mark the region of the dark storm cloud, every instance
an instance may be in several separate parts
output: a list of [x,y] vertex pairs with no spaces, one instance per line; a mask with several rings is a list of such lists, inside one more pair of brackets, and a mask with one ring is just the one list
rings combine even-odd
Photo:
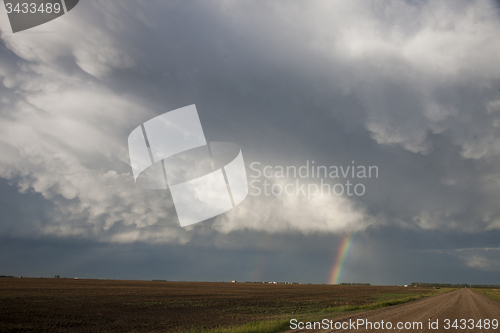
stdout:
[[[299,280],[326,281],[340,238],[346,230],[358,230],[351,255],[352,264],[346,266],[345,277],[360,282],[406,282],[421,269],[433,271],[443,263],[450,263],[446,271],[439,271],[431,278],[444,280],[457,272],[477,281],[476,272],[488,272],[486,284],[500,267],[492,250],[486,254],[481,248],[495,247],[490,236],[500,225],[498,113],[500,110],[500,73],[494,61],[499,58],[496,39],[500,27],[492,1],[398,2],[372,3],[367,1],[340,2],[83,2],[69,14],[42,27],[57,32],[43,35],[9,34],[3,25],[0,74],[4,88],[0,92],[3,128],[0,176],[13,185],[2,184],[3,193],[12,193],[14,185],[26,194],[16,194],[2,202],[2,233],[3,237],[74,238],[135,250],[134,242],[143,242],[144,253],[166,252],[167,262],[178,275],[169,275],[169,279],[188,279],[193,276],[185,262],[199,262],[206,257],[195,257],[202,247],[223,272],[232,265],[221,263],[242,260],[245,274],[251,275],[251,256],[259,252],[268,261],[266,278],[286,281],[287,274]],[[132,128],[154,116],[190,104],[196,104],[207,140],[233,142],[242,147],[247,168],[253,161],[262,165],[304,165],[308,159],[317,165],[378,165],[380,178],[364,180],[367,190],[363,197],[249,197],[233,211],[186,230],[179,228],[170,196],[135,189],[129,167],[126,139]],[[78,263],[83,271],[98,272],[105,262],[94,263],[93,269]],[[313,274],[295,273],[297,265],[308,266]],[[172,252],[182,252],[176,264],[168,262]],[[224,279],[225,273],[208,274],[208,279]],[[142,268],[143,276],[156,276],[155,270]],[[99,250],[81,256],[90,262]],[[16,256],[4,257],[6,263],[16,263]],[[405,263],[407,256],[415,258],[413,266]],[[23,243],[25,258],[32,249]],[[147,243],[171,243],[148,247]]]

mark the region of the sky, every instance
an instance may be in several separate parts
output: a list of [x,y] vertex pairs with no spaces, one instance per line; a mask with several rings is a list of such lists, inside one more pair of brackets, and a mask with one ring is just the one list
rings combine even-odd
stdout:
[[[28,30],[12,33],[4,5],[0,11],[0,275],[201,281],[285,281],[307,283],[355,282],[388,285],[418,282],[500,284],[500,68],[500,2],[487,0],[325,1],[164,1],[82,1],[64,16]],[[195,103],[207,142],[231,142],[240,146],[251,190],[245,200],[227,213],[181,228],[170,190],[146,190],[134,184],[127,138],[136,127],[157,116]],[[354,177],[348,172],[338,177],[304,177],[279,174],[280,168],[308,166],[325,166],[328,170],[375,167],[372,177]],[[339,194],[313,192],[325,183],[345,191]],[[289,183],[293,190],[304,184],[307,193],[277,193]],[[346,181],[358,186],[358,193],[348,193]],[[276,190],[265,196],[264,180]]]

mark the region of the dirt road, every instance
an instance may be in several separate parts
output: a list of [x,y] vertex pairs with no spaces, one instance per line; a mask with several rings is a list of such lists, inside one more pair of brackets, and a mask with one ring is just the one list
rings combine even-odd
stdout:
[[[500,330],[500,303],[469,289],[460,289],[452,292],[408,303],[386,308],[363,312],[353,313],[330,320],[322,320],[322,332],[354,332],[358,333],[365,332],[492,332]],[[314,332],[314,323],[309,323],[311,329],[295,329],[289,332]],[[302,324],[294,323],[290,328],[301,327],[308,328],[307,322]],[[319,324],[315,327],[319,329]]]

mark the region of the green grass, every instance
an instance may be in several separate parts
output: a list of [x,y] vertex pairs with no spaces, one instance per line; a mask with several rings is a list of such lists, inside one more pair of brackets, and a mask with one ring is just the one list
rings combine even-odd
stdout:
[[384,293],[376,296],[376,298],[374,298],[374,302],[380,302],[398,298],[401,298],[414,296],[417,294],[413,293]]
[[[443,288],[441,289],[436,289],[429,293],[416,295],[412,294],[387,294],[388,296],[381,296],[377,298],[379,301],[363,305],[349,305],[332,307],[321,310],[315,313],[300,314],[295,316],[290,315],[273,317],[267,320],[254,322],[236,326],[222,327],[211,329],[206,329],[194,328],[181,333],[276,333],[290,330],[290,320],[293,318],[303,322],[312,321],[320,321],[325,318],[325,314],[335,314],[335,317],[347,312],[364,311],[387,307],[409,302],[423,298],[437,295],[455,290],[454,288]],[[389,297],[395,297],[389,299]]]
[[471,289],[490,298],[499,302],[500,302],[500,289],[490,289],[476,288]]
[[273,333],[282,332],[290,329],[289,319],[273,319],[275,320],[259,321],[237,326],[223,327],[206,330],[202,329],[193,329],[182,332],[185,333],[244,333]]
[[[387,307],[400,304],[405,303],[423,298],[440,294],[451,291],[453,289],[450,288],[446,289],[442,289],[436,290],[432,292],[424,294],[407,296],[409,294],[399,294],[403,297],[398,297],[384,300],[363,305],[356,306],[352,305],[343,306],[328,308],[321,311],[321,313],[347,312],[356,311],[363,311],[372,310],[380,308]],[[398,294],[394,294],[395,297]]]

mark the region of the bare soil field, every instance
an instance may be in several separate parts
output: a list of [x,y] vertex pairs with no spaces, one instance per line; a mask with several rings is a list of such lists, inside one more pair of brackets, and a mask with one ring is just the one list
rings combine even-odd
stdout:
[[429,288],[415,288],[372,286],[350,286],[279,284],[141,281],[71,279],[24,278],[0,278],[0,332],[172,332],[186,330],[192,328],[208,328],[241,324],[285,314],[298,314],[315,312],[330,307],[346,305],[362,305],[394,298],[429,293]]

